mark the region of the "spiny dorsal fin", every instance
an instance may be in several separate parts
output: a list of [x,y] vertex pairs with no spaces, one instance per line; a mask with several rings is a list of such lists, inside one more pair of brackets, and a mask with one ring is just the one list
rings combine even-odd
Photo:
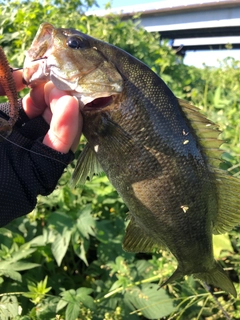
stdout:
[[128,252],[136,252],[134,253],[141,252],[152,252],[154,248],[163,249],[165,246],[162,244],[157,243],[151,238],[134,222],[134,218],[131,218],[131,219],[127,227],[125,236],[123,242],[123,249]]
[[212,223],[214,223],[213,232],[215,234],[225,233],[230,231],[234,227],[240,223],[240,179],[227,175],[225,171],[218,169],[214,168],[214,173],[216,181],[217,190],[218,196],[217,194],[218,202],[218,214],[216,220]]
[[84,149],[81,153],[79,157],[74,171],[72,177],[71,182],[71,186],[74,187],[78,182],[80,185],[84,185],[88,177],[91,179],[94,174],[97,174],[103,171],[96,157],[96,155],[94,151],[90,147],[89,143],[87,143]]
[[178,99],[179,104],[186,116],[190,122],[195,132],[199,139],[200,143],[204,150],[209,160],[209,164],[214,167],[218,167],[221,162],[221,157],[224,151],[219,149],[224,141],[218,139],[219,134],[220,136],[221,131],[219,130],[219,126],[214,123],[208,119],[202,114],[200,113],[198,108],[192,105],[188,102],[181,99]]

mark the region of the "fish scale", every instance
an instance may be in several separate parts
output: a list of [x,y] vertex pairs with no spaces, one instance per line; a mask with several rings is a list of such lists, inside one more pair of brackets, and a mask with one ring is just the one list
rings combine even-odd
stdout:
[[[217,139],[220,132],[217,126],[202,115],[197,108],[185,101],[177,99],[161,78],[140,61],[121,49],[72,29],[56,28],[45,22],[40,27],[25,60],[24,67],[25,82],[33,86],[42,81],[51,81],[60,89],[65,90],[78,98],[83,119],[83,132],[88,142],[79,158],[72,178],[74,183],[84,184],[88,176],[92,177],[101,167],[128,207],[129,211],[129,222],[123,242],[123,249],[130,252],[148,252],[162,248],[170,250],[178,262],[178,267],[171,277],[161,284],[165,285],[184,276],[193,274],[196,278],[220,288],[236,296],[236,290],[228,276],[214,258],[213,253],[212,234],[227,232],[240,222],[240,181],[218,168],[221,161],[222,152],[219,148],[223,141]],[[44,61],[38,62],[31,60],[44,58]]]

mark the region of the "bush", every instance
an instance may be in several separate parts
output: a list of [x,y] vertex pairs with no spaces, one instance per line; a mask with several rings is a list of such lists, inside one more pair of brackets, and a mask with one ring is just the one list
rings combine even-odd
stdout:
[[[64,319],[68,320],[81,319],[103,319],[107,320],[142,319],[225,319],[222,309],[200,283],[190,277],[171,284],[164,289],[157,291],[159,281],[170,276],[176,267],[176,262],[170,253],[163,251],[147,254],[130,254],[122,251],[122,240],[125,232],[127,208],[105,176],[96,177],[85,185],[72,190],[68,184],[73,168],[69,167],[62,177],[56,190],[49,197],[39,197],[38,205],[28,216],[19,218],[0,230],[1,245],[0,250],[0,319]],[[224,130],[224,138],[230,141],[225,158],[225,167],[235,174],[239,173],[240,138],[239,103],[239,61],[227,59],[219,69],[207,68],[199,69],[185,66],[179,57],[165,44],[159,45],[159,35],[150,34],[139,27],[138,22],[124,22],[115,16],[101,18],[87,17],[83,14],[84,6],[91,5],[92,1],[81,3],[74,1],[1,1],[0,16],[0,44],[7,54],[12,65],[21,67],[24,57],[24,52],[29,46],[41,22],[46,21],[62,27],[70,26],[121,47],[145,62],[166,81],[177,96],[187,99],[198,105],[207,116],[218,123]],[[215,239],[215,255],[229,271],[231,278],[237,282],[239,271],[239,247],[236,230],[230,236],[222,235]],[[233,318],[240,318],[239,299],[235,300],[224,293],[218,292],[219,301]]]

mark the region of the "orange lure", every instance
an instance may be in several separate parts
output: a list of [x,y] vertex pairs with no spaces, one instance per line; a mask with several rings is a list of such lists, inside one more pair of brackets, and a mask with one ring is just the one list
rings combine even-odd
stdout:
[[18,114],[19,108],[17,89],[8,61],[4,52],[2,48],[0,46],[0,84],[4,90],[7,97],[9,101],[10,106],[9,115],[9,120],[0,119],[0,132],[4,132],[4,134],[8,136],[11,132],[14,125],[18,118]]

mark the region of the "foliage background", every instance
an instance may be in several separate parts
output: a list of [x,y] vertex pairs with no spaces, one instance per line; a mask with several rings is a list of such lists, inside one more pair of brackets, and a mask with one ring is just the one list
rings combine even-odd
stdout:
[[[121,245],[125,230],[127,208],[104,176],[96,177],[84,186],[73,190],[68,186],[73,166],[67,169],[55,191],[48,197],[39,197],[38,205],[28,216],[19,218],[0,230],[0,319],[64,319],[68,320],[85,319],[125,320],[130,319],[225,319],[222,309],[205,288],[198,282],[189,277],[169,285],[165,288],[157,291],[158,283],[170,276],[177,265],[170,253],[164,251],[152,254],[129,254],[123,251]],[[7,55],[12,66],[22,66],[25,51],[30,45],[40,23],[46,21],[60,27],[72,27],[116,45],[126,50],[147,64],[163,78],[177,96],[191,101],[196,105],[212,120],[218,123],[223,131],[222,138],[227,140],[224,168],[233,174],[239,175],[240,169],[240,83],[240,62],[229,58],[224,61],[220,68],[197,68],[184,65],[181,59],[165,44],[159,44],[159,35],[148,33],[141,29],[137,21],[121,21],[116,15],[102,18],[84,16],[85,9],[93,4],[92,0],[81,2],[74,0],[66,1],[24,1],[0,0],[0,43]],[[239,287],[240,260],[238,234],[237,228],[228,235],[222,235],[215,238],[215,256],[228,271],[238,291]],[[226,311],[235,319],[240,319],[240,301],[222,292],[218,292],[216,296]]]

